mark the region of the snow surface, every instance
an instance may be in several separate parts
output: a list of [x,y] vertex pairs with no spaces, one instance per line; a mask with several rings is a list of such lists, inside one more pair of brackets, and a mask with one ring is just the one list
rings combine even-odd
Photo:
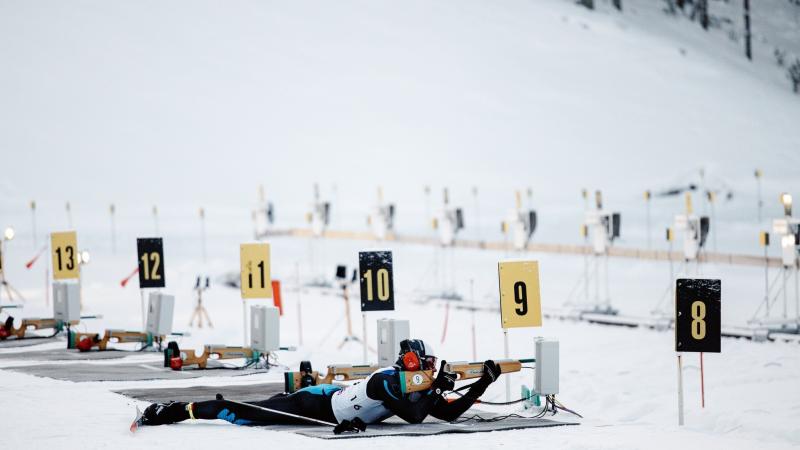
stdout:
[[[48,232],[68,228],[63,202],[70,201],[80,247],[92,250],[93,261],[83,269],[85,313],[102,313],[105,319],[81,323],[86,331],[141,327],[139,291],[117,283],[135,267],[134,237],[155,234],[150,208],[159,206],[159,234],[164,235],[167,291],[176,295],[175,330],[185,329],[194,306],[191,288],[199,272],[216,277],[238,268],[238,243],[250,240],[256,185],[264,183],[281,227],[300,225],[316,180],[333,203],[334,226],[362,230],[378,184],[398,207],[398,228],[409,233],[426,233],[424,183],[434,187],[430,210],[440,206],[440,188],[449,184],[454,202],[466,206],[467,236],[500,240],[498,222],[513,205],[513,190],[532,186],[541,224],[535,241],[577,243],[582,210],[580,188],[603,188],[609,208],[623,212],[623,246],[645,247],[643,191],[695,180],[702,166],[709,186],[734,189],[734,200],[717,204],[719,250],[758,253],[757,235],[780,211],[776,195],[785,190],[800,198],[800,100],[766,59],[772,48],[756,41],[756,63],[745,62],[740,47],[717,30],[706,33],[695,23],[662,15],[662,2],[625,0],[625,14],[614,13],[605,2],[593,13],[561,0],[378,3],[352,0],[337,2],[37,2],[0,0],[0,153],[5,171],[0,182],[0,225],[14,225],[19,236],[6,249],[7,278],[28,297],[23,316],[44,316],[44,258],[30,271],[22,267],[35,251],[27,201],[37,199],[38,246]],[[724,340],[721,355],[705,355],[707,408],[700,410],[697,360],[690,354],[685,370],[687,426],[677,428],[676,369],[671,333],[613,328],[550,320],[539,330],[511,330],[511,356],[531,356],[535,334],[561,340],[561,401],[587,417],[579,427],[454,436],[325,442],[288,434],[209,422],[147,429],[133,437],[127,434],[134,403],[109,391],[121,388],[280,381],[281,373],[245,377],[122,383],[67,383],[0,370],[1,397],[10,408],[0,421],[0,434],[9,448],[124,448],[237,445],[388,448],[408,444],[477,447],[634,448],[783,448],[800,446],[800,348],[796,345]],[[282,341],[298,345],[297,306],[302,302],[305,339],[297,352],[280,354],[280,363],[293,368],[305,358],[318,367],[335,362],[361,362],[361,348],[354,343],[336,350],[344,331],[341,299],[316,290],[295,291],[295,276],[331,275],[335,264],[357,264],[357,252],[370,243],[272,239],[272,276],[285,282]],[[378,317],[411,318],[413,334],[434,343],[443,359],[471,359],[468,313],[451,308],[447,338],[442,344],[443,305],[413,303],[417,291],[436,286],[443,277],[469,299],[469,280],[474,279],[476,304],[496,305],[496,262],[508,254],[455,250],[453,273],[435,273],[433,248],[400,244],[393,247],[398,311],[367,316],[372,341]],[[669,271],[663,263],[611,260],[611,297],[625,314],[646,315],[666,292]],[[707,265],[701,273],[723,279],[723,323],[744,324],[763,296],[761,268]],[[196,330],[180,344],[199,349],[203,343],[241,344],[241,303],[238,292],[215,284],[203,299],[216,328]],[[538,254],[544,307],[562,306],[583,270],[581,257]],[[502,356],[502,336],[496,312],[478,312],[478,359]],[[683,207],[678,198],[653,201],[653,244],[660,249],[663,230]],[[764,169],[765,220],[757,224],[754,168]],[[205,207],[209,260],[201,262],[199,206]],[[117,251],[111,252],[108,204],[117,205]],[[533,377],[526,371],[510,377],[514,392]],[[503,400],[504,386],[498,382],[486,398]],[[353,313],[354,331],[361,332],[361,317]],[[3,359],[0,368],[24,363]],[[469,192],[479,186],[478,205]],[[699,212],[711,208],[696,198]]]

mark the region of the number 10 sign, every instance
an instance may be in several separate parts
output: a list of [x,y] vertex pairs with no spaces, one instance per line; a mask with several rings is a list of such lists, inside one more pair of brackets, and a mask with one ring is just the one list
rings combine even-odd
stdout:
[[501,311],[501,320],[502,328],[533,327],[542,326],[539,275],[538,261],[508,261],[498,263],[498,268]]

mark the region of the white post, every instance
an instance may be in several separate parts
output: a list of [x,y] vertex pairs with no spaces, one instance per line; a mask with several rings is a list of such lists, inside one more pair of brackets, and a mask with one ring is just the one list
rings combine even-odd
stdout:
[[368,365],[368,356],[367,333],[367,324],[366,313],[362,311],[362,328],[363,350],[363,363]]
[[787,279],[789,275],[788,268],[784,265],[783,272],[783,318],[786,319],[788,318],[788,308],[787,287]]
[[31,212],[32,235],[33,244],[34,248],[38,247],[37,240],[36,213],[36,202],[32,200],[30,204]]
[[[508,332],[508,328],[503,328],[504,338],[504,358],[507,359],[509,358],[509,349]],[[510,377],[506,377],[506,402],[511,401],[511,384]]]
[[243,346],[246,347],[248,346],[248,335],[247,312],[247,303],[245,298],[242,298],[243,310]]
[[145,290],[140,288],[141,309],[142,331],[145,331],[146,327],[146,319],[145,294]]
[[295,264],[295,274],[297,290],[297,305],[298,327],[298,341],[300,346],[304,345],[303,344],[302,322],[301,305],[301,290],[299,274],[299,264],[297,261]]
[[610,299],[609,276],[609,255],[606,251],[604,261],[605,283],[606,306],[610,310],[611,301]]
[[681,353],[677,353],[678,379],[678,422],[679,426],[684,426],[684,419],[683,396],[683,387],[682,366]]
[[475,314],[474,289],[474,280],[470,278],[470,285],[471,307],[471,326],[472,348],[472,361],[477,361],[476,340]]
[[799,322],[800,320],[800,277],[800,268],[795,267],[795,283],[796,305],[796,315]]
[[765,304],[765,318],[768,318],[770,314],[769,288],[769,269],[768,250],[768,246],[764,245],[765,267],[765,294],[764,298]]
[[45,306],[49,308],[50,302],[50,290],[49,269],[49,261],[45,268]]
[[652,249],[651,228],[651,214],[650,201],[649,196],[646,202],[646,217],[647,239],[647,246],[648,250]]

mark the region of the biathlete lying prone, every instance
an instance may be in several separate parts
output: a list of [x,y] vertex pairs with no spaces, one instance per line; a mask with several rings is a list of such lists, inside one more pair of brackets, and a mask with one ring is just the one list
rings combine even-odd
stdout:
[[445,361],[441,361],[441,366],[430,388],[426,391],[402,393],[400,371],[436,370],[437,359],[421,339],[409,339],[401,342],[399,357],[393,366],[379,369],[360,382],[344,387],[328,384],[307,387],[290,394],[278,394],[265,400],[243,403],[228,401],[218,395],[215,401],[154,403],[148,406],[139,420],[138,425],[159,425],[170,424],[190,419],[221,419],[239,425],[251,425],[308,424],[314,420],[338,424],[333,432],[364,430],[367,424],[379,423],[395,415],[412,424],[420,423],[429,415],[444,421],[453,421],[470,408],[501,373],[500,367],[492,360],[485,361],[482,376],[472,384],[464,395],[453,401],[448,401],[444,396],[445,392],[453,390],[456,376],[444,372]]

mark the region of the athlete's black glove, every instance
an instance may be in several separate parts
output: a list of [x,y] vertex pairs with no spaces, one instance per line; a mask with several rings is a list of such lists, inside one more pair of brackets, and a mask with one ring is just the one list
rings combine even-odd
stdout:
[[454,389],[456,375],[454,374],[448,373],[444,370],[446,365],[446,361],[442,360],[437,376],[431,385],[431,389],[437,394],[441,394],[447,391],[450,391]]
[[480,378],[476,382],[472,384],[465,396],[470,398],[473,400],[477,400],[485,392],[489,385],[497,379],[501,373],[500,367],[492,360],[485,360],[483,368],[483,372]]
[[334,434],[338,435],[345,432],[362,432],[366,430],[366,424],[359,418],[355,418],[352,420],[345,420],[335,426],[333,430]]
[[497,379],[501,373],[501,367],[492,360],[485,360],[483,367],[483,372],[481,376],[480,381],[484,382],[487,386],[493,382],[497,380]]

